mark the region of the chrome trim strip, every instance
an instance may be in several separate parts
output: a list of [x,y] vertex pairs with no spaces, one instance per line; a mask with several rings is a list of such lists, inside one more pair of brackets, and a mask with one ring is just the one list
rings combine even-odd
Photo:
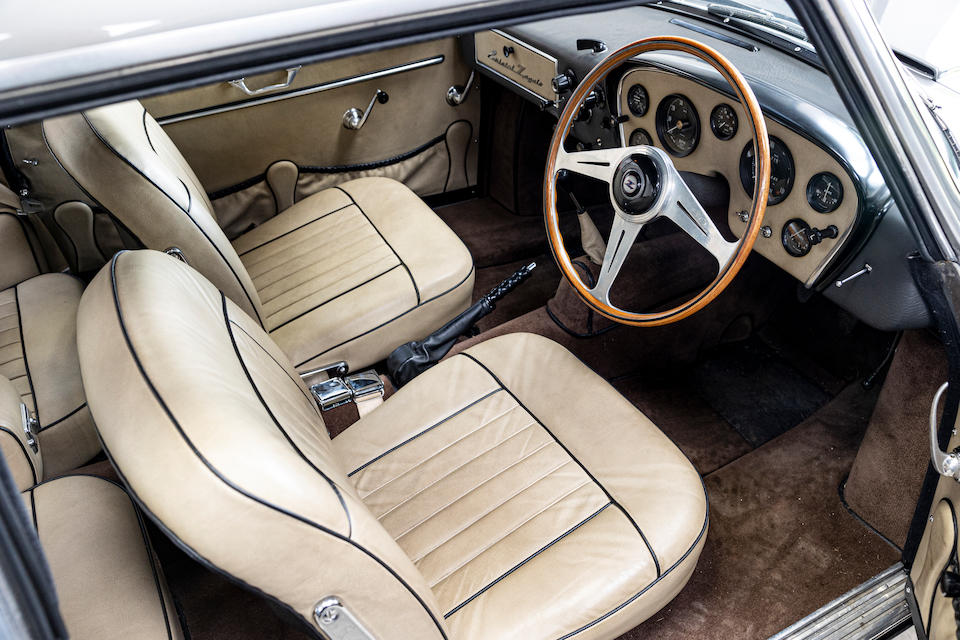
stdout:
[[442,63],[446,58],[442,55],[432,57],[380,70],[299,89],[255,99],[239,102],[164,117],[156,119],[160,125],[165,125],[269,103],[299,97],[352,85],[388,76],[406,72]]
[[898,563],[773,636],[768,640],[871,640],[880,637],[911,618],[905,592],[907,575],[902,564]]

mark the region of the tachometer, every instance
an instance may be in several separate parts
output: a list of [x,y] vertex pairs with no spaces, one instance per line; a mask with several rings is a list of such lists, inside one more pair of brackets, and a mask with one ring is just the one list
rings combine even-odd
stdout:
[[[768,198],[768,205],[776,205],[783,201],[791,191],[795,177],[795,170],[793,158],[785,143],[778,138],[771,136],[769,137],[771,156],[771,174]],[[753,142],[749,142],[744,148],[741,154],[739,168],[741,183],[748,196],[753,194],[755,179],[755,168]]]
[[807,185],[806,194],[808,202],[813,209],[821,213],[829,213],[837,209],[842,202],[843,194],[843,186],[838,177],[830,172],[820,172],[812,177]]
[[632,114],[638,117],[645,115],[649,106],[648,96],[647,92],[643,86],[638,84],[633,84],[628,91],[627,98],[628,107]]
[[686,97],[678,94],[672,94],[661,101],[658,107],[656,117],[656,127],[658,136],[666,149],[675,156],[683,157],[693,152],[699,142],[700,134],[700,124],[699,117],[694,107]]
[[728,104],[723,103],[718,105],[712,110],[710,121],[711,129],[718,139],[726,141],[731,139],[736,135],[738,128],[738,117],[733,107]]
[[648,145],[652,145],[652,139],[649,133],[644,128],[637,128],[632,131],[628,139],[629,146]]

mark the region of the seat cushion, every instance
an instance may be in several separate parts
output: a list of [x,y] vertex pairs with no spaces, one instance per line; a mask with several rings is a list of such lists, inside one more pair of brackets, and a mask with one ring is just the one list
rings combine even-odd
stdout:
[[81,281],[69,275],[54,273],[37,276],[0,292],[0,374],[12,382],[23,402],[39,421],[39,437],[46,477],[74,468],[92,458],[100,448],[83,390],[76,339],[77,310],[83,288]]
[[701,479],[687,459],[652,423],[604,381],[556,343],[532,334],[511,334],[486,341],[452,357],[415,379],[379,408],[332,440],[334,449],[366,504],[414,562],[433,590],[453,639],[613,638],[645,620],[672,599],[689,579],[705,540],[708,504]]
[[75,475],[61,477],[41,484],[22,494],[35,526],[54,581],[61,613],[72,640],[145,639],[174,639],[183,637],[172,600],[139,514],[123,489],[107,480],[92,476]]
[[471,255],[457,236],[415,194],[399,182],[384,178],[363,178],[312,195],[234,241],[235,248],[252,279],[263,307],[265,328],[300,370],[345,359],[354,370],[384,359],[397,345],[425,337],[469,305],[474,275]]

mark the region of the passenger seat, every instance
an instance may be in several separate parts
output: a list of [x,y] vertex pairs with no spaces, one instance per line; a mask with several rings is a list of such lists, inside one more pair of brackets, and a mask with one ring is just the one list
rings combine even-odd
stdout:
[[12,383],[20,399],[37,422],[34,428],[44,452],[44,475],[37,476],[36,481],[74,468],[90,460],[101,449],[82,387],[76,341],[76,317],[83,286],[80,280],[63,273],[42,273],[45,264],[42,257],[34,252],[18,215],[10,211],[13,193],[4,187],[0,191],[0,374]]

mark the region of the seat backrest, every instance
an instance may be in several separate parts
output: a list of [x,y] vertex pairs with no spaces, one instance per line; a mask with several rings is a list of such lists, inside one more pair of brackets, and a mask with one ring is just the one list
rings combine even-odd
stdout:
[[364,504],[335,455],[318,408],[287,358],[261,327],[192,268],[155,250],[118,253],[88,286],[79,309],[78,340],[85,391],[105,449],[136,500],[172,539],[197,559],[281,604],[317,631],[312,611],[324,597],[338,596],[378,638],[446,638],[442,617],[426,580]]
[[198,179],[170,138],[138,101],[128,101],[47,120],[41,125],[46,143],[63,168],[92,199],[122,225],[145,247],[162,251],[175,247],[182,251],[187,261],[245,311],[262,323],[261,303],[249,275],[236,252],[218,224],[210,200]]

